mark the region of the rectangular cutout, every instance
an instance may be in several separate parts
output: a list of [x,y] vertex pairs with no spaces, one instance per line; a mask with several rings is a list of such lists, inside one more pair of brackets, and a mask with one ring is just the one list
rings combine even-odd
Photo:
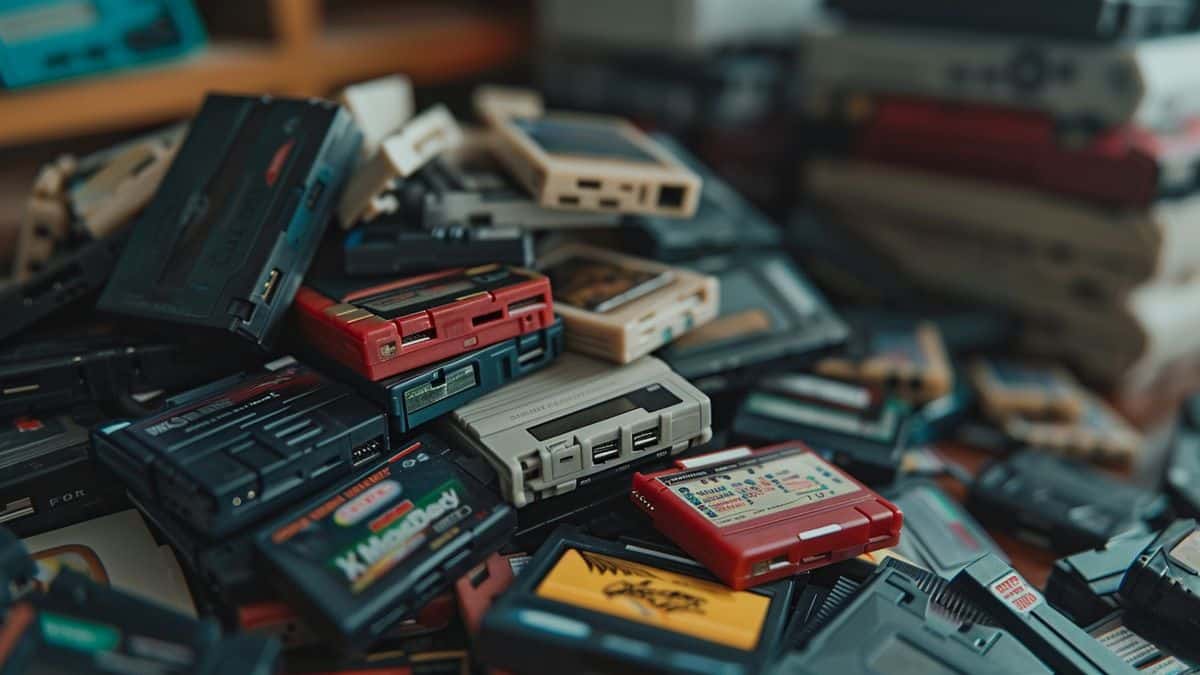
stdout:
[[509,304],[507,308],[510,315],[522,311],[544,305],[544,299],[540,296],[536,296],[515,301]]
[[601,188],[602,184],[601,180],[589,179],[577,179],[577,186],[581,189],[597,190]]
[[592,450],[592,461],[593,465],[599,465],[617,459],[620,455],[620,443],[619,439],[615,439],[593,445]]
[[435,336],[435,329],[429,329],[427,330],[418,332],[407,335],[402,338],[401,344],[406,346],[430,340]]
[[493,312],[478,316],[472,318],[472,324],[476,326],[500,320],[504,317],[504,310],[497,310]]
[[620,205],[618,200],[609,198],[599,199],[598,202],[599,206],[603,208],[610,208],[615,209],[619,207]]
[[579,196],[567,195],[561,195],[558,199],[559,204],[562,205],[575,206],[579,205],[580,201]]

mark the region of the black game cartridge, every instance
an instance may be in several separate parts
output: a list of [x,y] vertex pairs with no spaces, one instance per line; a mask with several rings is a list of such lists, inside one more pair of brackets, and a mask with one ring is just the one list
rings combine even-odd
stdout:
[[270,363],[263,372],[239,376],[190,392],[170,401],[161,412],[139,420],[109,423],[93,430],[92,438],[98,460],[113,471],[137,495],[160,504],[201,533],[211,537],[221,536],[259,518],[272,508],[283,506],[334,482],[355,467],[384,457],[388,448],[386,418],[383,412],[342,384],[335,383],[291,358]]
[[186,139],[152,200],[134,226],[128,244],[100,300],[99,307],[107,311],[229,331],[260,345],[267,345],[292,300],[315,253],[346,176],[356,158],[362,138],[346,110],[326,101],[218,95],[209,95],[191,123]]

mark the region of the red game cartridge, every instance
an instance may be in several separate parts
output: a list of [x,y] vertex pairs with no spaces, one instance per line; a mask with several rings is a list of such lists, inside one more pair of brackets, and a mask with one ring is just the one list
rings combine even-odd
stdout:
[[299,290],[294,303],[301,332],[324,354],[372,380],[378,380],[548,327],[554,320],[550,281],[539,273],[516,267],[491,264],[467,269],[453,269],[366,287],[349,279],[313,280]]
[[634,474],[631,497],[635,504],[650,516],[656,528],[732,588],[739,590],[896,545],[902,525],[901,509],[821,458],[802,443],[795,441],[754,450],[742,446],[675,462],[677,467],[650,474]]

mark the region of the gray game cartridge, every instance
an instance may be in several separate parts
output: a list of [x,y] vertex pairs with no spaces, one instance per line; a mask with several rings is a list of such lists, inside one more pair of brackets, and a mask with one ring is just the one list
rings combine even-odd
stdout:
[[497,471],[503,496],[518,507],[576,489],[612,472],[632,470],[633,466],[651,458],[673,455],[712,438],[710,399],[656,357],[645,357],[621,367],[569,352],[548,368],[501,389],[455,411],[446,427],[468,446],[479,452]]

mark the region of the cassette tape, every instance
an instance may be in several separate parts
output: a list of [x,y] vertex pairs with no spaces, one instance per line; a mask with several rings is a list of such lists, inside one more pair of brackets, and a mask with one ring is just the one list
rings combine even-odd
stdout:
[[175,125],[78,159],[67,155],[42,168],[21,224],[13,266],[13,276],[18,281],[25,281],[44,268],[55,252],[78,239],[90,240],[108,237],[125,226],[149,202],[165,175],[186,131],[185,125]]
[[0,427],[0,495],[0,524],[23,537],[73,524],[121,509],[124,501],[120,490],[98,474],[90,456],[87,427],[104,419],[97,410],[81,409],[73,412],[37,417],[29,416],[6,420]]
[[233,348],[223,348],[218,352],[207,351],[190,342],[166,342],[151,336],[140,336],[128,325],[94,324],[80,329],[54,330],[29,334],[9,348],[0,351],[0,417],[61,410],[88,403],[101,404],[133,415],[144,412],[143,400],[158,391],[180,391],[258,364],[261,359]]
[[372,223],[362,225],[347,233],[344,243],[344,270],[347,276],[363,277],[426,273],[451,268],[480,266],[492,263],[522,267],[532,267],[534,260],[533,234],[519,228],[493,227],[470,228],[450,227],[432,230],[399,227],[381,223],[382,218]]
[[1186,517],[1200,517],[1200,435],[1189,429],[1181,429],[1176,432],[1173,446],[1170,450],[1164,481],[1164,489],[1170,498],[1177,513]]
[[128,235],[121,234],[84,244],[73,251],[54,257],[44,269],[23,282],[0,287],[0,313],[6,318],[0,329],[0,341],[18,334],[38,322],[59,311],[91,297],[103,287],[116,266]]
[[0,12],[0,21],[5,27],[4,59],[0,63],[0,88],[14,88],[145,64],[183,55],[201,46],[206,40],[204,28],[192,2],[185,0],[96,0],[85,5],[69,0],[52,0],[48,2],[9,2]]
[[670,151],[702,179],[703,185],[695,215],[686,219],[660,216],[640,215],[625,218],[621,230],[626,249],[657,260],[672,262],[692,260],[705,256],[750,249],[765,249],[778,247],[782,238],[779,228],[728,184],[668,134],[654,133],[651,138]]
[[915,99],[888,99],[876,102],[872,116],[855,140],[852,154],[861,158],[995,180],[1116,207],[1146,207],[1159,199],[1189,195],[1196,189],[1192,166],[1200,156],[1200,122],[1193,117],[1182,120],[1178,128],[1150,131],[1128,123],[1104,130],[1085,144],[1075,146],[1060,144],[1054,119],[1044,114],[984,105],[957,104]]
[[546,208],[538,204],[521,185],[516,182],[498,160],[493,150],[494,138],[489,131],[477,131],[467,135],[461,144],[433,159],[419,171],[390,187],[376,200],[378,209],[392,217],[379,216],[374,222],[401,222],[433,230],[454,227],[464,227],[485,230],[489,228],[520,228],[528,230],[549,230],[584,227],[615,226],[619,224],[619,214],[572,211]]
[[105,311],[228,331],[261,345],[269,344],[313,257],[347,173],[355,160],[362,139],[346,112],[334,104],[322,101],[211,95],[204,102],[162,184],[132,230],[131,238],[97,306]]
[[883,494],[904,513],[904,535],[894,547],[894,552],[948,580],[979,557],[989,553],[1007,561],[1007,557],[976,520],[969,515],[962,507],[932,481],[916,479],[904,481]]
[[1133,561],[1120,584],[1119,597],[1139,624],[1148,628],[1155,635],[1161,635],[1171,645],[1184,647],[1191,656],[1196,657],[1200,652],[1194,642],[1197,628],[1200,623],[1200,547],[1200,531],[1195,520],[1185,519],[1176,521],[1161,531],[1155,538]]
[[365,397],[373,401],[387,411],[392,432],[402,434],[463,406],[522,377],[546,367],[563,353],[563,331],[561,319],[543,329],[523,335],[425,367],[376,381],[371,381],[335,363],[329,365],[341,380],[351,384]]
[[235,376],[189,392],[167,402],[162,411],[138,420],[108,423],[93,430],[92,440],[98,461],[114,472],[127,487],[145,501],[156,502],[204,535],[217,538],[261,517],[266,511],[293,502],[345,476],[353,468],[387,455],[388,439],[385,414],[344,386],[291,359],[280,359],[258,373]]
[[223,636],[217,623],[210,619],[195,619],[94,581],[84,574],[68,569],[58,574],[45,593],[34,597],[25,605],[35,613],[32,645],[27,645],[16,661],[0,659],[0,665],[14,667],[12,673],[35,672],[107,673],[118,672],[152,672],[167,675],[269,675],[276,672],[281,648],[277,641],[246,635]]
[[1153,533],[1133,536],[1122,536],[1108,542],[1102,547],[1085,551],[1059,559],[1055,562],[1045,586],[1046,600],[1078,625],[1087,626],[1100,621],[1120,608],[1118,590],[1127,570],[1155,536]]
[[499,548],[516,525],[515,511],[492,494],[475,476],[460,468],[447,455],[447,445],[437,437],[423,433],[390,458],[337,487],[313,498],[262,530],[255,543],[264,571],[320,635],[352,650],[367,647],[394,625],[416,613],[427,601],[449,589],[458,578]]
[[984,469],[970,486],[967,508],[986,526],[1009,532],[1036,545],[1067,554],[1102,546],[1108,541],[1124,533],[1141,534],[1167,518],[1168,506],[1162,495],[1119,481],[1080,462],[1032,451],[1022,451],[1003,461],[993,463]]
[[1048,14],[1036,0],[1022,0],[995,5],[968,7],[946,0],[920,0],[900,4],[879,0],[833,0],[828,6],[851,20],[878,23],[936,27],[967,32],[991,32],[1005,34],[1036,35],[1078,40],[1132,40],[1158,37],[1192,31],[1197,26],[1192,3],[1187,0],[1085,0]]
[[1082,675],[1135,674],[1135,670],[1094,638],[1046,602],[1038,590],[1008,564],[996,556],[988,555],[974,562],[954,577],[949,588],[990,616],[994,623],[1009,632],[1055,673],[1071,673]]
[[991,104],[1037,111],[1052,116],[1061,133],[1090,134],[1128,122],[1147,129],[1170,129],[1184,120],[1189,111],[1197,110],[1199,74],[1179,67],[1200,55],[1200,39],[1187,35],[1144,41],[1093,44],[1068,40],[1028,38],[1014,41],[1011,36],[857,25],[838,31],[811,32],[805,36],[804,49],[822,57],[805,60],[800,77],[804,84],[803,105],[814,116],[855,116],[870,109],[870,96],[911,96],[943,99],[954,102]]
[[740,440],[775,443],[798,439],[804,442],[859,480],[871,485],[890,484],[898,472],[911,428],[909,417],[912,408],[896,397],[884,397],[876,390],[858,385],[804,374],[780,374],[763,377],[738,407],[732,426],[733,436]]
[[568,344],[572,350],[621,363],[628,363],[713,320],[718,313],[719,283],[715,277],[582,244],[565,244],[539,258],[539,267],[550,279],[558,310],[566,325]]
[[818,362],[813,370],[823,376],[859,382],[882,388],[916,404],[925,403],[949,394],[953,385],[955,375],[939,329],[933,322],[922,321],[898,330],[891,327],[867,328],[864,336],[852,343],[848,357],[829,357]]
[[744,675],[760,671],[773,656],[786,625],[798,582],[789,578],[748,590],[734,591],[716,581],[701,566],[683,557],[642,546],[611,542],[575,533],[561,527],[544,545],[485,616],[476,646],[480,658],[490,665],[532,675],[567,672],[583,662],[612,672],[713,673]]
[[631,500],[650,516],[659,530],[728,585],[739,590],[845,560],[870,551],[891,547],[899,541],[903,516],[899,508],[821,458],[799,441],[752,450],[743,446],[677,461],[674,468],[650,474],[634,473]]
[[1062,367],[1050,364],[1036,364],[1008,359],[981,358],[971,362],[968,373],[979,395],[981,408],[991,419],[1000,422],[1016,417],[1032,420],[1045,420],[1065,422],[1075,422],[1084,416],[1083,388],[1074,377]]
[[1175,673],[1181,675],[1195,670],[1195,661],[1186,661],[1141,635],[1142,629],[1136,632],[1131,628],[1124,612],[1116,612],[1086,627],[1086,632],[1133,668],[1140,673]]
[[1043,451],[1103,464],[1128,465],[1141,454],[1145,444],[1143,436],[1121,417],[1119,413],[1091,392],[1080,389],[1078,393],[1083,405],[1081,417],[1077,422],[1060,422],[1026,419],[1019,416],[1011,417],[1002,423],[1003,432],[1016,443]]
[[349,85],[342,89],[337,98],[338,103],[346,109],[362,134],[361,159],[368,162],[379,150],[385,139],[400,131],[404,124],[412,118],[415,110],[411,81],[401,74],[393,74]]
[[383,379],[471,351],[549,327],[555,320],[550,281],[541,274],[521,268],[492,264],[466,269],[451,269],[379,284],[338,278],[310,279],[296,296],[296,321],[304,338],[327,356],[371,380]]
[[461,143],[463,134],[448,109],[440,103],[406,122],[399,131],[384,139],[376,153],[355,171],[347,183],[337,209],[338,217],[343,228],[350,228],[361,220],[370,221],[385,210],[380,203],[380,197],[393,181],[411,176],[437,156]]
[[576,489],[615,473],[628,473],[635,464],[675,454],[712,438],[710,399],[658,359],[649,356],[621,367],[568,352],[551,366],[454,411],[448,429],[495,468],[504,497],[518,507]]
[[676,157],[624,119],[610,116],[548,112],[536,117],[495,115],[489,122],[495,135],[495,151],[499,160],[543,207],[567,210],[585,210],[606,213],[641,214],[688,218],[694,215],[699,201],[702,180]]
[[[823,673],[868,674],[900,663],[916,672],[967,673],[975,674],[1038,673],[1048,675],[1053,672],[1007,631],[981,621],[969,604],[957,603],[937,579],[930,579],[925,571],[889,560],[861,584],[842,578],[818,604],[794,639],[785,640],[785,653],[769,673],[773,675],[816,675]],[[880,651],[862,648],[866,645],[887,645]]]
[[765,369],[782,365],[803,365],[836,348],[847,339],[849,329],[816,289],[785,254],[768,252],[748,253],[709,257],[688,264],[690,269],[717,279],[720,291],[717,317],[707,324],[693,329],[659,350],[657,354],[677,372],[706,391],[712,392],[741,386]]

